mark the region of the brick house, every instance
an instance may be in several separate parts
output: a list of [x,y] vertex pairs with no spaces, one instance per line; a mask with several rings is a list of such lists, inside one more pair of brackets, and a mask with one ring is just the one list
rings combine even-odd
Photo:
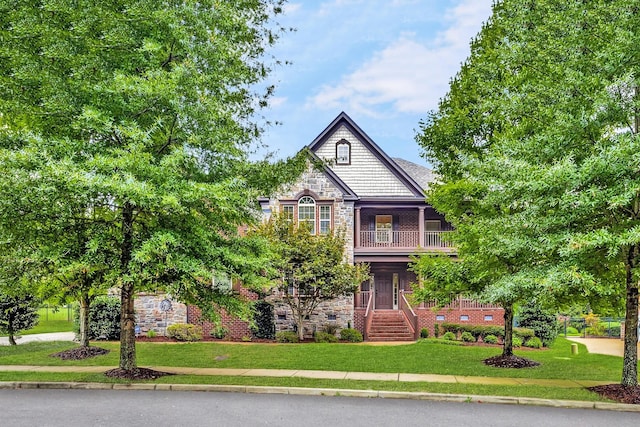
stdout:
[[[341,113],[308,146],[310,154],[327,165],[323,170],[316,170],[310,161],[307,169],[294,185],[284,188],[271,198],[259,200],[266,220],[273,212],[283,212],[300,221],[309,221],[313,233],[327,233],[339,228],[346,231],[347,261],[351,263],[366,263],[370,265],[371,279],[361,285],[357,293],[324,303],[310,316],[306,330],[308,335],[328,324],[334,323],[340,328],[351,326],[361,331],[367,340],[413,340],[417,338],[421,328],[426,327],[432,336],[435,323],[465,323],[487,325],[503,325],[503,312],[501,308],[463,299],[443,309],[434,311],[434,304],[424,303],[412,308],[406,298],[417,278],[408,268],[410,255],[423,251],[446,253],[455,257],[456,251],[447,241],[446,236],[452,227],[425,201],[424,192],[435,178],[430,169],[406,160],[390,158],[347,114]],[[287,306],[275,304],[276,330],[292,330],[293,319]],[[251,335],[246,323],[224,317],[224,322],[234,338]],[[197,320],[197,310],[190,307],[187,312],[188,321],[192,323]],[[211,326],[205,323],[205,332]]]

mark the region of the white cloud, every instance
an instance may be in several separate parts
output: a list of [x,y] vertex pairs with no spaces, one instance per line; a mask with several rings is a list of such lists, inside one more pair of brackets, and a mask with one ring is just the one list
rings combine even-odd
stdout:
[[372,116],[380,113],[374,113],[383,104],[390,104],[395,112],[406,113],[422,113],[437,107],[437,102],[446,92],[450,78],[458,71],[460,64],[469,53],[469,41],[480,30],[482,22],[487,20],[491,11],[490,1],[464,0],[445,14],[449,25],[429,42],[417,41],[414,34],[404,34],[376,53],[350,74],[343,76],[338,84],[324,86],[306,104],[316,108],[355,111]]
[[283,105],[287,102],[288,98],[286,97],[282,97],[274,96],[269,99],[269,107],[271,108],[275,108],[279,107]]

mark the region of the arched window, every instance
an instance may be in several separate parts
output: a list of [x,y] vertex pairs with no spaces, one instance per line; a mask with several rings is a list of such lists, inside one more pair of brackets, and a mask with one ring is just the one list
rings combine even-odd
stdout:
[[345,138],[336,143],[336,164],[343,164],[350,165],[350,151],[351,147],[349,142]]
[[315,215],[316,207],[316,202],[312,197],[308,196],[304,196],[299,199],[298,204],[298,220],[299,224],[308,223],[311,234],[316,234],[316,219]]

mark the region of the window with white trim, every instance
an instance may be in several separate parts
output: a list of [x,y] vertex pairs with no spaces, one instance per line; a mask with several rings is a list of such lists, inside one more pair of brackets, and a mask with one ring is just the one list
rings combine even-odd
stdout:
[[312,197],[308,196],[304,196],[299,199],[298,204],[298,224],[308,223],[311,234],[316,234],[316,202]]
[[282,214],[287,221],[293,221],[294,217],[294,206],[292,205],[283,205],[282,208]]
[[331,205],[319,205],[319,234],[328,234],[331,229]]
[[351,147],[349,142],[343,139],[336,143],[336,164],[350,164],[350,153]]

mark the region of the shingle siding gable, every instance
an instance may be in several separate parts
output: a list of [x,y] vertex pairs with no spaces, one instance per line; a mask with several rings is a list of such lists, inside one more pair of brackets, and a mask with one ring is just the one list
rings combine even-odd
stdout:
[[351,145],[351,162],[347,165],[334,164],[330,166],[334,173],[360,197],[385,196],[397,197],[414,196],[413,192],[406,187],[378,158],[357,138],[343,125],[338,128],[324,143],[314,151],[319,158],[335,162],[336,150],[336,143],[345,138]]

